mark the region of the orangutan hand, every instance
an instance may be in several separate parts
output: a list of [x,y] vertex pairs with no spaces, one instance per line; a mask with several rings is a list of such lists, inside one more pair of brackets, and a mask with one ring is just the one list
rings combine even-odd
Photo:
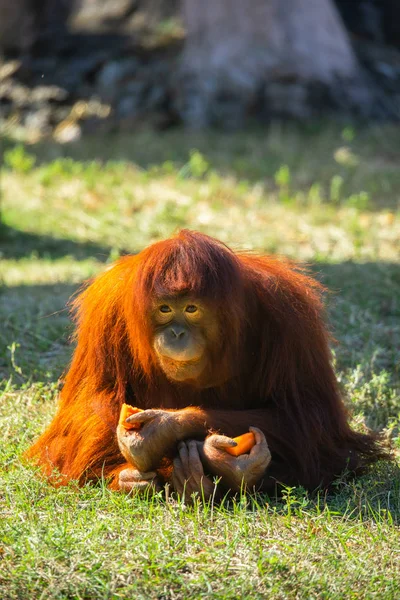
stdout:
[[146,495],[151,495],[162,490],[162,484],[158,481],[156,472],[150,472],[144,473],[132,468],[126,468],[119,473],[119,480],[118,482],[120,490],[128,493]]
[[231,438],[221,435],[212,435],[207,438],[204,443],[198,445],[201,458],[207,472],[221,477],[221,482],[224,486],[229,488],[234,491],[238,491],[242,489],[251,489],[262,479],[271,460],[271,455],[264,435],[260,429],[251,426],[249,430],[254,434],[256,442],[248,454],[244,454],[236,457],[226,452],[226,448],[236,446],[235,442]]
[[194,440],[179,443],[178,450],[178,454],[173,461],[172,484],[174,489],[187,503],[193,501],[193,494],[196,494],[199,499],[207,501],[215,494],[215,485],[212,480],[204,474],[203,466],[200,459],[198,446],[202,444]]
[[165,456],[171,453],[179,441],[197,434],[201,431],[205,432],[205,426],[202,422],[201,413],[195,409],[188,408],[180,410],[173,410],[153,409],[142,411],[127,418],[127,422],[140,426],[140,428],[127,430],[120,424],[117,429],[118,444],[125,459],[136,467],[140,472],[148,472],[158,467]]

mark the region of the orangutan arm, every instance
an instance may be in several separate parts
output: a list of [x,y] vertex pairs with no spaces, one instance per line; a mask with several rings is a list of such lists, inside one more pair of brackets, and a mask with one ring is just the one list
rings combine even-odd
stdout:
[[117,437],[120,450],[125,459],[141,472],[148,472],[157,468],[164,457],[170,455],[176,448],[178,442],[188,438],[204,438],[207,433],[206,415],[200,409],[189,407],[185,409],[177,410],[149,409],[133,415],[127,419],[128,423],[135,424],[135,429],[126,429],[121,423],[117,429]]
[[[143,411],[129,418],[127,422],[134,423],[138,428],[127,430],[120,425],[117,430],[118,444],[125,459],[141,472],[148,472],[158,467],[163,457],[176,451],[177,443],[192,438],[204,439],[210,430],[219,430],[231,437],[246,432],[254,422],[265,427],[266,411],[205,411],[199,408],[189,407],[182,410],[165,410],[159,409]],[[238,491],[242,485],[249,487],[256,485],[263,475],[270,461],[270,453],[263,433],[258,428],[256,449],[246,456],[235,458],[226,454],[224,440],[231,440],[227,437],[215,435],[208,437],[200,454],[209,474],[221,476],[225,486]],[[177,475],[176,479],[184,479],[185,474],[181,468],[182,472]],[[197,456],[192,471],[197,474]],[[193,451],[188,456],[195,456]]]

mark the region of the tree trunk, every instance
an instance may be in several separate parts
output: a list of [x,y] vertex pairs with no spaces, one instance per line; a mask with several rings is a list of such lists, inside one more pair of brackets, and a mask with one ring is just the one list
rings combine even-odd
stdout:
[[[187,31],[187,38],[182,59],[179,93],[179,109],[184,120],[195,127],[214,121],[234,121],[240,118],[263,93],[265,103],[273,104],[274,98],[280,105],[284,100],[285,93],[288,112],[296,113],[305,102],[306,89],[308,85],[317,83],[328,89],[334,87],[338,80],[353,81],[359,79],[359,67],[348,38],[336,9],[330,0],[196,0],[183,0],[184,19]],[[285,87],[277,90],[277,82]]]

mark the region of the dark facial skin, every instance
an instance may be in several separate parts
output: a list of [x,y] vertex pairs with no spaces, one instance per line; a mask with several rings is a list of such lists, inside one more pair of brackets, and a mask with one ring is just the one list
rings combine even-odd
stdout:
[[163,298],[156,303],[152,312],[152,321],[154,329],[153,347],[156,353],[161,367],[169,379],[179,382],[190,382],[199,384],[206,379],[207,373],[211,368],[209,361],[210,354],[209,349],[211,345],[216,343],[218,336],[218,326],[215,312],[198,299],[185,296]]

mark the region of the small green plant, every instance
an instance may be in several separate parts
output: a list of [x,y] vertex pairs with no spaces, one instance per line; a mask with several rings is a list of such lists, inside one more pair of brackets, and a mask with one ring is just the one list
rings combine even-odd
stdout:
[[370,201],[370,198],[368,193],[364,191],[359,192],[361,193],[353,194],[347,198],[344,202],[345,205],[349,207],[354,208],[360,211],[364,211],[368,209]]
[[162,164],[160,168],[160,172],[163,174],[168,175],[175,173],[176,169],[176,168],[173,161],[171,160],[167,160],[162,163]]
[[311,186],[308,193],[307,202],[310,206],[315,207],[320,206],[322,202],[323,198],[322,197],[321,186],[318,182],[314,182]]
[[275,183],[278,188],[279,192],[279,200],[284,204],[291,204],[293,199],[290,194],[291,173],[288,165],[282,165],[275,174],[274,177]]
[[16,352],[16,350],[20,348],[20,344],[15,342],[11,342],[13,343],[9,347],[8,345],[8,349],[10,352],[10,358],[12,367],[15,372],[16,373],[21,377],[23,377],[23,373],[21,367],[17,364],[15,356]]
[[206,174],[210,167],[209,163],[202,153],[197,150],[192,150],[190,153],[190,157],[188,162],[182,167],[178,173],[178,177],[185,178],[192,177],[196,179],[201,179]]
[[353,141],[355,137],[355,132],[353,127],[352,127],[349,126],[344,128],[341,134],[342,139],[346,142],[349,143]]
[[33,168],[36,162],[36,157],[31,154],[27,152],[23,144],[18,144],[11,149],[4,151],[4,164],[6,168],[20,174],[26,174],[30,172]]
[[286,165],[282,165],[275,174],[274,178],[275,180],[276,185],[280,188],[288,188],[290,185],[291,179],[290,170],[288,166]]
[[342,187],[344,182],[343,178],[339,175],[334,175],[331,180],[330,185],[330,194],[329,192],[330,201],[336,204],[338,204],[340,200]]
[[42,166],[39,170],[39,180],[42,185],[47,186],[51,184],[56,178],[66,178],[80,175],[86,170],[83,164],[68,157],[61,157],[50,162]]

